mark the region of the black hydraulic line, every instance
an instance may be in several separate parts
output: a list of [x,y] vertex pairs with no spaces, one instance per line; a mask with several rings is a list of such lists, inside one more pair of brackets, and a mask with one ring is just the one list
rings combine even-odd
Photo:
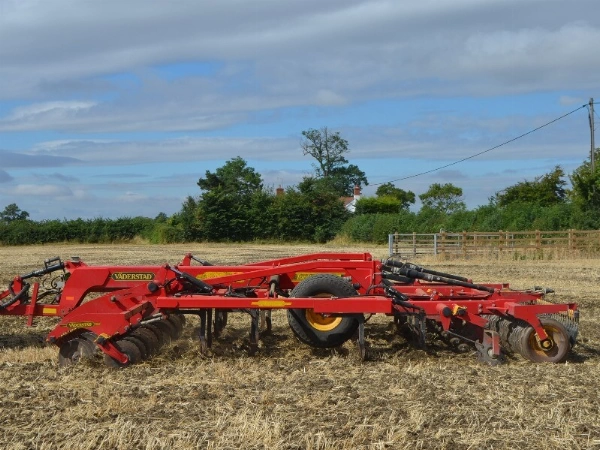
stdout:
[[23,280],[35,277],[39,277],[44,275],[55,271],[64,269],[64,263],[60,262],[59,261],[56,265],[47,266],[43,269],[33,271],[20,277]]
[[394,289],[388,281],[382,279],[382,283],[387,294],[392,297],[392,304],[404,307],[405,309],[409,309],[417,311],[420,313],[424,313],[423,309],[411,303],[408,296]]
[[461,280],[419,271],[410,267],[411,265],[402,264],[395,261],[393,261],[394,265],[389,269],[394,273],[416,279],[424,280],[430,282],[435,282],[448,284],[480,290],[492,293],[494,293],[495,289],[490,287],[467,282]]
[[382,275],[381,273],[382,278],[406,284],[415,282],[414,281],[414,279],[404,276],[396,274],[392,272],[386,271],[382,271]]
[[469,279],[465,277],[436,271],[419,266],[412,263],[398,261],[392,258],[388,258],[384,263],[385,264],[393,267],[411,269],[420,272],[452,279],[465,282],[469,282]]
[[24,283],[22,289],[17,293],[14,292],[12,288],[12,282],[8,289],[11,295],[9,299],[0,302],[0,310],[4,309],[10,306],[15,303],[23,297],[28,291],[30,286],[28,283]]
[[456,275],[440,272],[418,266],[408,262],[408,267],[419,272],[425,273],[452,279],[465,282],[469,282],[468,278]]
[[203,266],[212,266],[214,265],[205,260],[198,258],[193,255],[190,255],[191,259],[192,259],[199,263]]
[[180,271],[172,267],[169,268],[179,276],[198,288],[200,293],[212,293],[214,289],[211,285],[201,280],[196,278],[188,273]]

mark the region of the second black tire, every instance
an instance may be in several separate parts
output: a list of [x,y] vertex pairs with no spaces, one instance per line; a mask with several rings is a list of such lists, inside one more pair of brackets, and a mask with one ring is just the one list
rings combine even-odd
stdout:
[[[341,345],[353,336],[359,324],[355,317],[345,316],[326,316],[316,313],[311,309],[290,309],[287,313],[289,324],[293,332],[299,340],[311,346],[319,348],[333,348]],[[349,282],[339,276],[328,274],[317,274],[303,280],[292,290],[290,297],[349,297],[356,296],[357,292]]]

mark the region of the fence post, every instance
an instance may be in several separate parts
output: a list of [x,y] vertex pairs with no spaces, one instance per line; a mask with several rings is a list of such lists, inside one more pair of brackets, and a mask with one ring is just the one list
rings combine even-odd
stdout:
[[536,236],[536,249],[537,251],[541,250],[541,234],[539,230],[535,230]]
[[461,242],[463,257],[466,257],[467,251],[467,235],[466,231],[463,230],[462,235],[462,244]]
[[568,232],[568,247],[569,251],[577,250],[576,249],[574,240],[574,236],[573,229],[569,229]]
[[440,234],[441,240],[441,247],[442,255],[445,260],[446,257],[446,250],[445,246],[446,242],[446,232],[444,231],[443,230]]
[[394,247],[393,248],[394,242],[394,234],[389,234],[388,237],[388,250],[389,256],[391,256],[395,253],[393,253]]
[[416,239],[416,232],[413,232],[413,257],[416,257],[417,252]]
[[434,233],[434,255],[437,256],[438,252],[438,233]]

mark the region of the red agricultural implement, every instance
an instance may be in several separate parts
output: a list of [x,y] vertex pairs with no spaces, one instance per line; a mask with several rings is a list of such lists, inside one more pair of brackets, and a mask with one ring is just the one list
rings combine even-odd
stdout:
[[203,353],[224,330],[229,312],[245,312],[251,317],[249,352],[257,352],[262,317],[267,332],[271,329],[270,312],[275,309],[286,309],[289,325],[299,340],[314,347],[336,347],[353,338],[357,340],[360,357],[366,358],[364,323],[375,313],[392,317],[399,330],[412,337],[417,344],[424,347],[431,338],[440,339],[459,349],[475,348],[479,360],[495,365],[503,360],[503,353],[517,353],[534,362],[563,362],[577,339],[579,313],[575,304],[555,304],[544,299],[547,289],[513,290],[506,284],[476,284],[467,278],[426,269],[393,257],[380,262],[367,253],[319,253],[233,266],[215,266],[188,253],[177,266],[88,266],[76,256],[64,262],[57,258],[46,260],[44,268],[14,278],[6,291],[0,293],[0,315],[26,315],[30,326],[36,316],[57,316],[60,321],[46,339],[59,347],[59,363],[64,366],[101,351],[108,366],[122,367],[151,357],[164,342],[178,337],[185,322],[185,315],[193,314],[199,317],[200,349]]

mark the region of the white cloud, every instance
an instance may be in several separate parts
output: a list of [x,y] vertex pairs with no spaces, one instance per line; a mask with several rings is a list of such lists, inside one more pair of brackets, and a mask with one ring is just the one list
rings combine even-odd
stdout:
[[93,102],[69,101],[57,101],[53,102],[38,103],[15,108],[12,113],[7,118],[7,120],[16,120],[27,119],[33,116],[47,113],[58,114],[63,114],[71,112],[76,112],[93,107],[97,103]]
[[72,196],[72,192],[67,186],[48,184],[18,184],[9,190],[10,194],[18,196],[28,196],[51,197],[68,197]]
[[148,196],[144,194],[129,191],[120,195],[115,198],[115,201],[119,202],[130,203],[136,203],[148,199]]

